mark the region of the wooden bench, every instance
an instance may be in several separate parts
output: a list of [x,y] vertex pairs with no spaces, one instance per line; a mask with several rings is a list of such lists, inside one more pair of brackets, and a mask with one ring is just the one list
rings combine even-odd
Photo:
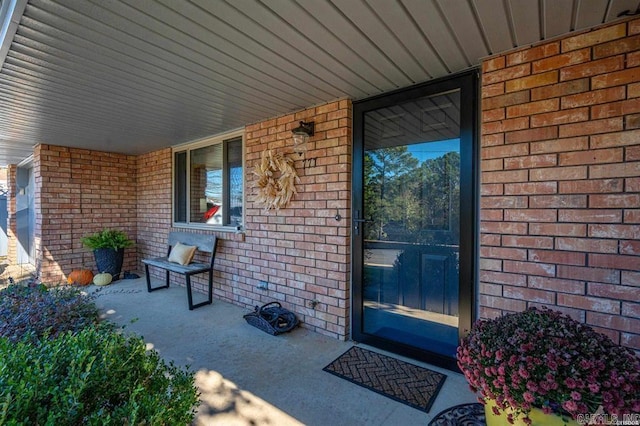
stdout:
[[[188,298],[189,310],[191,310],[212,303],[213,272],[213,268],[217,247],[217,237],[212,235],[204,235],[185,232],[170,232],[168,238],[168,249],[166,257],[162,257],[142,260],[145,265],[146,277],[148,292],[166,288],[169,288],[170,280],[169,282],[170,272],[174,272],[185,276]],[[209,263],[200,263],[194,262],[184,265],[167,261],[171,250],[170,249],[178,243],[197,247],[197,251],[204,252],[209,254]],[[192,297],[191,276],[197,274],[209,272],[208,281],[208,299],[194,305]],[[162,286],[152,288],[150,280],[149,265],[166,270],[166,284]]]

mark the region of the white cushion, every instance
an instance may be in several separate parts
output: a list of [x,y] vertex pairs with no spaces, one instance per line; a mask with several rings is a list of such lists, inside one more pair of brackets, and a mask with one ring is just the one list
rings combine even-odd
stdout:
[[197,247],[195,246],[184,245],[184,244],[178,242],[175,246],[173,246],[168,257],[168,261],[180,264],[181,265],[187,265],[193,260]]

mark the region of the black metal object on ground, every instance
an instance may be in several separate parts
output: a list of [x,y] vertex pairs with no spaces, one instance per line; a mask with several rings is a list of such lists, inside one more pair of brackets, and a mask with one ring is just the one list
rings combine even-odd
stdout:
[[445,381],[446,375],[394,358],[354,346],[327,366],[323,370],[361,386],[422,411],[429,412],[434,400]]
[[298,320],[294,313],[283,308],[279,302],[271,302],[260,307],[256,306],[254,311],[243,316],[246,321],[251,325],[260,329],[272,335],[277,335],[290,331],[298,325]]
[[429,426],[449,426],[453,425],[460,426],[486,426],[485,414],[483,405],[479,403],[471,403],[467,404],[460,404],[442,411],[429,423]]

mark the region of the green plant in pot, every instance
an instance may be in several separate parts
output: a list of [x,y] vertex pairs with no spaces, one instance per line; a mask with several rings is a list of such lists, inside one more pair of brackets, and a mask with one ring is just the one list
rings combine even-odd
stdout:
[[99,273],[108,273],[112,275],[114,281],[118,279],[121,272],[124,256],[124,249],[133,245],[133,241],[129,239],[126,233],[120,230],[104,229],[100,231],[81,238],[82,244],[93,251],[97,268]]
[[640,360],[630,349],[617,345],[607,337],[561,313],[547,309],[531,308],[525,311],[507,315],[494,319],[483,319],[476,322],[467,337],[463,339],[457,353],[458,366],[468,381],[472,390],[479,392],[479,399],[484,403],[488,425],[568,425],[589,424],[596,414],[602,414],[622,420],[627,415],[640,412]]

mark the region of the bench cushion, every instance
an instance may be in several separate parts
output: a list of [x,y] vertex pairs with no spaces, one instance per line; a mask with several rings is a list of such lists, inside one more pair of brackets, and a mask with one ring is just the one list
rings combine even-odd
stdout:
[[177,263],[181,265],[188,265],[193,260],[197,247],[183,244],[179,242],[172,247],[167,261]]
[[142,262],[148,265],[158,267],[178,273],[183,274],[190,274],[207,271],[211,269],[211,265],[204,263],[191,263],[187,265],[182,265],[169,261],[167,257],[158,257],[160,258],[144,259],[143,258]]

